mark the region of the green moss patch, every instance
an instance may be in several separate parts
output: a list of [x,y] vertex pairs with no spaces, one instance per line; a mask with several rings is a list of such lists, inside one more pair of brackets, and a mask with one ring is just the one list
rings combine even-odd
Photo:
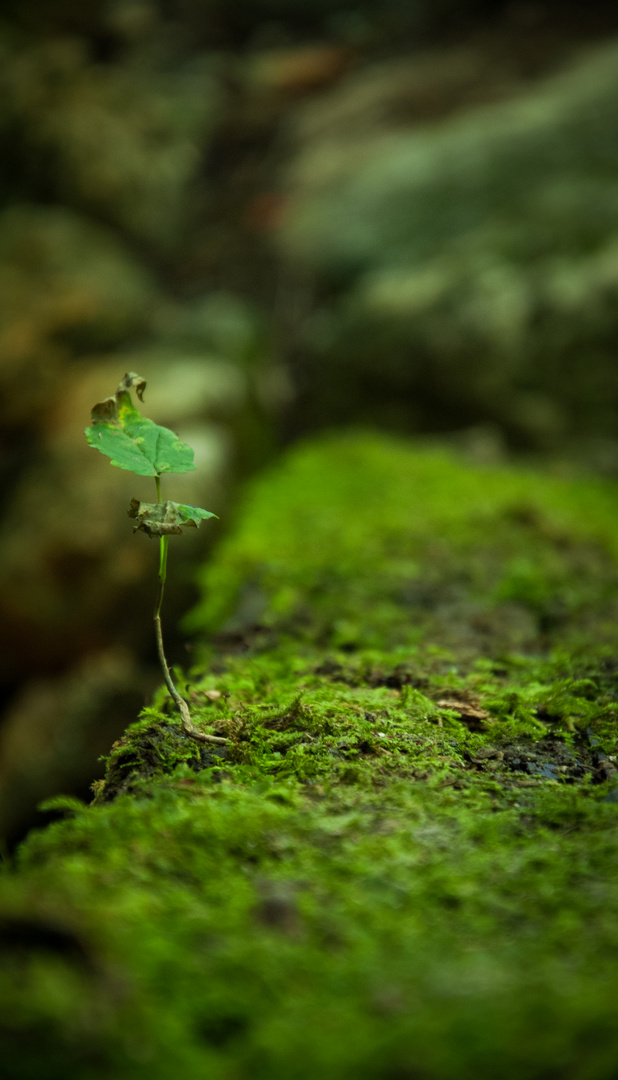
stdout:
[[609,484],[502,469],[471,469],[444,454],[374,437],[350,436],[302,446],[253,487],[236,527],[203,577],[204,599],[190,620],[204,635],[203,655],[183,686],[197,724],[229,741],[216,750],[187,738],[163,691],[110,752],[107,775],[90,808],[66,800],[67,819],[32,834],[0,881],[0,934],[7,960],[0,969],[0,1050],[13,1078],[183,1077],[414,1080],[613,1078],[618,1050],[617,824],[616,495]]
[[618,496],[612,484],[588,477],[538,475],[529,469],[471,468],[444,451],[411,447],[403,441],[355,434],[322,439],[299,448],[250,490],[244,517],[224,545],[219,559],[205,568],[202,578],[204,600],[186,621],[189,628],[241,637],[255,629],[292,633],[296,648],[305,641],[350,652],[371,648],[405,647],[423,642],[495,654],[502,647],[544,651],[574,630],[585,633],[587,613],[593,612],[597,639],[603,614],[612,622],[616,614]]

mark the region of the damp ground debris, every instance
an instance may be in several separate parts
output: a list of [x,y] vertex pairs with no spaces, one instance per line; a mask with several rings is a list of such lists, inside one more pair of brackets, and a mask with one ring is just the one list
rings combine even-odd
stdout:
[[203,745],[185,735],[163,688],[112,749],[91,806],[61,796],[46,805],[59,819],[32,833],[0,878],[0,1050],[13,1080],[186,1077],[190,1079],[465,1080],[499,1075],[509,1080],[614,1080],[618,1050],[618,494],[610,483],[564,472],[465,464],[442,450],[373,435],[324,436],[297,447],[249,489],[235,526],[201,576],[201,600],[186,621],[197,648],[193,670],[175,672],[197,725],[227,742]]

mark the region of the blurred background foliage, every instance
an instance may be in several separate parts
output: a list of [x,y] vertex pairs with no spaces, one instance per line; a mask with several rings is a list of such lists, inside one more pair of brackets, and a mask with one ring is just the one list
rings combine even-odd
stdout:
[[0,827],[12,841],[32,822],[35,802],[62,789],[86,796],[100,754],[131,720],[157,681],[149,621],[155,551],[128,529],[122,508],[137,491],[135,479],[106,468],[82,440],[91,404],[112,392],[126,369],[148,379],[145,412],[195,445],[198,471],[174,484],[174,494],[216,510],[223,523],[174,548],[168,617],[172,659],[188,660],[173,626],[192,601],[194,568],[232,519],[237,485],[290,441],[319,428],[355,424],[450,439],[464,453],[493,458],[512,452],[570,458],[614,475],[618,469],[616,348],[618,331],[618,11],[614,2],[567,3],[556,0],[243,0],[5,0],[0,20],[0,469],[4,493],[0,516],[0,682],[6,707],[0,730]]

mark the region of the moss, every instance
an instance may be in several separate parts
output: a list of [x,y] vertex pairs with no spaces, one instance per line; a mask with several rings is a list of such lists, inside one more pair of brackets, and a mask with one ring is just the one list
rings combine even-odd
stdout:
[[145,708],[139,721],[130,727],[129,731],[114,744],[108,757],[105,781],[97,781],[94,802],[108,802],[121,794],[132,793],[143,789],[152,778],[171,772],[182,763],[197,772],[210,767],[219,759],[227,756],[226,747],[207,748],[189,737],[183,731],[154,709]]
[[302,446],[255,486],[236,528],[203,578],[209,597],[192,616],[193,626],[219,627],[219,646],[211,647],[184,687],[197,722],[230,740],[222,757],[186,739],[162,692],[110,754],[106,781],[93,806],[66,805],[71,817],[32,834],[0,883],[0,934],[12,942],[0,979],[0,1048],[15,1078],[96,1077],[228,1077],[427,1078],[613,1077],[618,1043],[615,1023],[617,858],[615,625],[612,590],[616,569],[615,494],[608,485],[507,470],[473,471],[443,455],[372,437],[351,436]]
[[[613,622],[616,590],[616,493],[612,484],[589,478],[538,476],[529,470],[492,467],[473,469],[442,450],[411,448],[403,441],[351,434],[308,443],[252,488],[241,524],[224,546],[220,560],[207,566],[202,577],[204,600],[187,622],[190,629],[210,631],[223,629],[230,637],[254,632],[291,633],[295,641],[354,653],[374,647],[408,649],[422,642],[448,648],[454,643],[481,654],[518,645],[535,652],[580,634],[593,611],[598,633],[603,614]],[[492,640],[488,650],[482,646],[483,635]]]

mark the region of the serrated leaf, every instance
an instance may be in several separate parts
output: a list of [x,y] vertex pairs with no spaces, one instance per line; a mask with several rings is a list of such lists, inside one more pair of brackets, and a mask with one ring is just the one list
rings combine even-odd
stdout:
[[142,476],[156,476],[166,473],[183,473],[195,469],[193,450],[168,428],[158,425],[149,419],[142,417],[132,402],[130,391],[133,387],[141,402],[146,385],[146,381],[132,371],[123,377],[114,395],[95,405],[91,413],[91,425],[84,430],[89,444],[111,459],[113,465]]
[[218,516],[201,508],[169,501],[157,503],[143,503],[136,499],[132,499],[128,515],[138,521],[134,531],[142,530],[150,537],[181,534],[183,527],[199,527],[200,521]]

